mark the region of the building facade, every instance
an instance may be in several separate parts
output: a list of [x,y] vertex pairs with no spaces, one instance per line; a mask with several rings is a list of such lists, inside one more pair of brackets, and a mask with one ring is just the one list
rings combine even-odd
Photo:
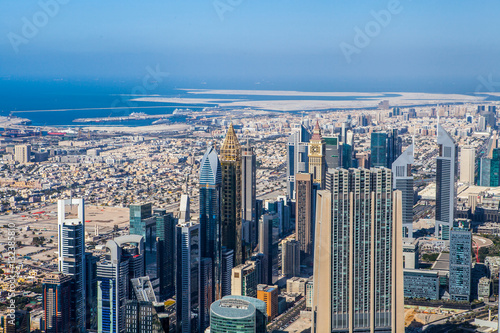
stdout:
[[308,145],[310,138],[310,134],[303,124],[300,124],[289,137],[287,144],[287,194],[290,199],[295,199],[295,175],[298,173],[306,173],[309,171],[308,150]]
[[221,197],[222,175],[220,162],[216,151],[213,147],[209,147],[203,157],[200,166],[200,175],[199,179],[200,193],[200,218],[201,256],[212,259],[212,270],[213,283],[212,287],[214,300],[222,298],[221,287],[222,270],[220,270],[222,258],[221,227]]
[[235,266],[244,262],[242,236],[241,199],[241,148],[232,124],[231,123],[222,146],[221,151],[222,185],[221,225],[222,227],[222,246],[234,250],[234,254]]
[[300,243],[295,240],[285,240],[282,244],[282,275],[289,277],[295,277],[300,276]]
[[412,144],[392,163],[393,185],[394,190],[399,190],[402,194],[402,209],[403,219],[402,223],[403,227],[402,233],[402,237],[413,238],[413,205],[414,201],[413,178],[411,170],[412,165],[414,162],[414,145]]
[[309,173],[295,175],[296,185],[296,211],[295,215],[296,221],[296,239],[300,242],[300,251],[306,255],[312,254],[313,250],[313,176]]
[[258,230],[256,210],[256,157],[254,154],[253,149],[247,140],[247,144],[243,146],[241,155],[242,157],[242,196],[241,203],[242,201],[243,237],[244,241],[254,247],[258,241],[257,236]]
[[77,327],[72,316],[72,306],[71,302],[72,296],[72,277],[61,273],[53,273],[46,276],[43,281],[43,307],[44,311],[43,324],[43,330],[47,333],[67,332],[68,333],[72,331],[72,329]]
[[383,168],[370,169],[328,170],[325,190],[318,192],[318,196],[314,266],[313,323],[313,332],[387,332],[404,330],[403,313],[403,287],[401,222],[402,218],[401,191],[393,192],[391,170]]
[[58,200],[58,267],[59,271],[72,277],[72,299],[71,314],[77,327],[86,327],[86,287],[85,242],[85,224],[84,201],[83,199]]
[[449,240],[449,228],[453,225],[456,203],[456,184],[457,156],[457,145],[451,136],[438,124],[437,129],[438,156],[436,159],[436,210],[435,235],[444,240]]
[[317,121],[311,138],[308,145],[309,171],[312,175],[313,179],[313,182],[319,184],[320,188],[323,189],[325,182],[326,165],[325,158],[325,143],[321,135],[321,131],[318,120]]

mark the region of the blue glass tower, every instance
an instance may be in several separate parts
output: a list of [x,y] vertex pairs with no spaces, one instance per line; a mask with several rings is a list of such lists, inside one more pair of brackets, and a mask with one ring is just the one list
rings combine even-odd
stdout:
[[200,178],[199,182],[200,190],[200,217],[199,221],[201,229],[201,257],[212,259],[213,295],[214,300],[221,298],[221,273],[220,269],[221,265],[221,186],[222,182],[221,165],[216,151],[213,147],[209,147],[202,158],[200,169]]

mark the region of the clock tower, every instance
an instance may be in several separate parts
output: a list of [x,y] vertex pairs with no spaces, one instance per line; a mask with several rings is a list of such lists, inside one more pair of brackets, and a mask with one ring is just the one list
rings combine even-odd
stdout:
[[325,166],[325,143],[321,135],[321,131],[318,120],[314,129],[313,134],[309,142],[309,149],[308,153],[309,161],[309,171],[313,176],[313,182],[320,184],[320,188],[324,190],[325,182],[325,175],[326,171]]

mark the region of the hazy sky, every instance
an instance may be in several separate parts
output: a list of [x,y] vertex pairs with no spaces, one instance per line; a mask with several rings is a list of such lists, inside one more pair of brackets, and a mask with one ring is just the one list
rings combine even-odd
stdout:
[[[267,87],[304,89],[395,90],[474,91],[478,84],[478,77],[492,75],[494,81],[500,81],[500,37],[498,25],[500,1],[404,0],[398,1],[336,0],[134,0],[0,0],[0,76],[47,77],[142,77],[149,65],[170,73],[170,80],[178,82],[206,82],[213,87],[229,88],[231,82],[247,87],[260,84]],[[382,12],[391,16],[381,15],[378,24],[373,14]],[[52,4],[44,9],[52,15],[44,14],[43,3]],[[365,34],[368,28],[368,36],[357,36],[360,29]],[[63,3],[54,9],[53,2]]]

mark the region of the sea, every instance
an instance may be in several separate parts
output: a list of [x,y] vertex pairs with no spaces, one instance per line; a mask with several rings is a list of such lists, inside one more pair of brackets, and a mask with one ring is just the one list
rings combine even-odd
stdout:
[[[138,101],[131,100],[142,97],[160,97],[197,98],[221,100],[229,99],[252,100],[296,100],[307,99],[307,96],[294,96],[226,95],[190,94],[184,89],[245,89],[256,90],[264,88],[260,86],[248,87],[208,86],[204,84],[183,83],[176,85],[159,85],[153,89],[147,90],[139,79],[44,79],[0,77],[0,116],[15,116],[31,120],[31,126],[71,127],[88,126],[143,126],[152,124],[156,119],[142,119],[122,121],[91,122],[81,123],[73,121],[79,118],[119,117],[141,112],[150,115],[172,114],[175,109],[189,109],[195,111],[200,111],[207,107],[214,107],[216,104],[200,104],[190,105],[171,103],[162,103]],[[310,99],[319,100],[362,100],[365,96],[349,97],[321,97],[315,96]],[[185,121],[185,116],[169,118],[173,122]],[[269,90],[287,90],[287,87],[268,86]],[[386,97],[395,96],[387,93]],[[310,91],[325,91],[315,89]]]

